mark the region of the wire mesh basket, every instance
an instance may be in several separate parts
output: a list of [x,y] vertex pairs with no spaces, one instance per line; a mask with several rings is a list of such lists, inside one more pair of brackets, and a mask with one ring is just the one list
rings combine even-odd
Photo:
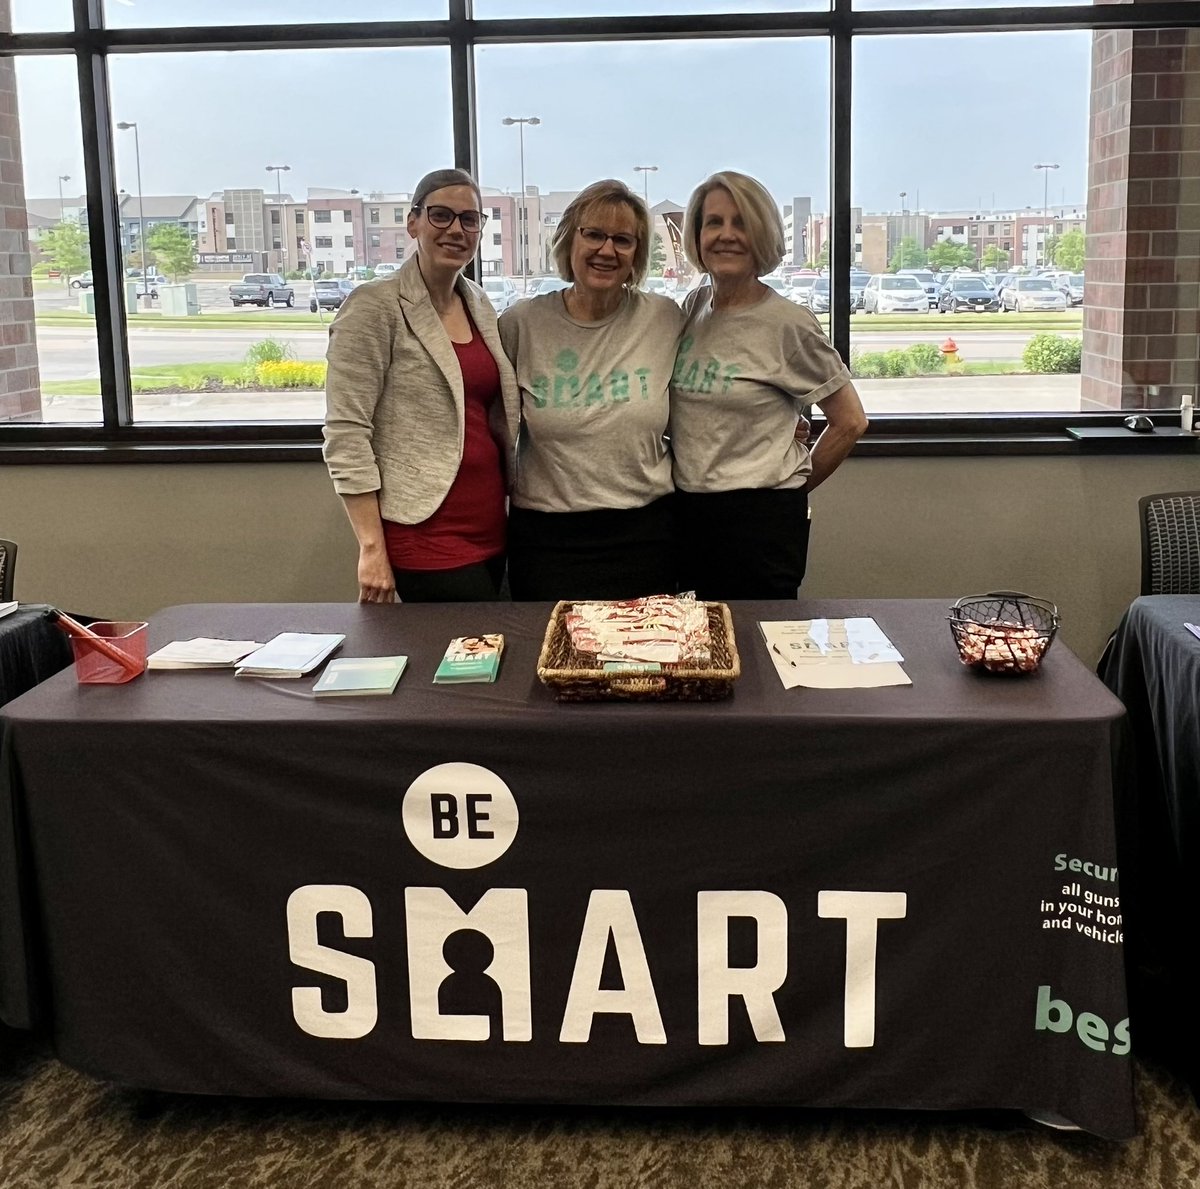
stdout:
[[966,666],[992,673],[1017,674],[1037,671],[1059,628],[1059,614],[1056,606],[1047,600],[1013,591],[997,591],[960,598],[951,609],[948,618],[960,660]]

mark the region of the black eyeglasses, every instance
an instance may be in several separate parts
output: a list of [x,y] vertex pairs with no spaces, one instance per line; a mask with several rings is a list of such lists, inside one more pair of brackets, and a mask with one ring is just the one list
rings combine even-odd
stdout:
[[448,229],[457,220],[464,231],[468,233],[477,233],[486,224],[488,216],[480,210],[470,209],[455,211],[451,208],[439,205],[431,205],[423,208],[431,225],[440,229]]
[[619,252],[630,252],[638,245],[638,237],[625,233],[610,234],[598,228],[590,227],[579,227],[579,234],[586,244],[595,249],[602,249],[606,241],[611,240],[614,248]]

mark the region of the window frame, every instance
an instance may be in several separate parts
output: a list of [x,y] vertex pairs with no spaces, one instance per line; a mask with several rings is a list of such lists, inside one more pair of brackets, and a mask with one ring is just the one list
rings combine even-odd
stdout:
[[[320,422],[223,422],[157,423],[134,420],[126,328],[108,65],[109,54],[317,49],[440,47],[449,49],[454,164],[476,172],[478,132],[474,93],[474,51],[477,47],[582,41],[681,41],[724,38],[823,38],[830,46],[831,273],[850,273],[854,247],[851,192],[853,42],[858,37],[993,32],[1200,28],[1200,6],[1164,2],[1062,7],[880,11],[855,9],[851,0],[831,0],[829,10],[814,12],[474,19],[471,0],[449,0],[446,19],[418,21],[329,22],[290,26],[267,25],[109,29],[104,25],[102,0],[73,0],[74,28],[67,32],[0,34],[0,55],[73,54],[77,65],[89,226],[103,230],[91,238],[102,412],[101,423],[0,423],[0,461],[9,462],[313,460],[320,457]],[[1078,453],[1080,445],[1064,433],[1068,424],[1120,425],[1121,412],[1060,412],[1040,414],[876,414],[856,454]],[[849,307],[838,301],[831,312],[830,339],[845,361],[850,353]],[[1164,437],[1155,442],[1136,441],[1139,450],[1195,449],[1195,443]]]

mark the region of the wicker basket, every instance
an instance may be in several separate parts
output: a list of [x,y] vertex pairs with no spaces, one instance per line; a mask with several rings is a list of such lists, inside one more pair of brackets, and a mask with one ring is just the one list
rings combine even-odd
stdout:
[[961,662],[968,667],[992,673],[1017,674],[1036,671],[1055,637],[1059,624],[1058,610],[1052,602],[1018,592],[1000,591],[958,599],[948,617]]
[[661,665],[661,671],[647,673],[607,672],[598,667],[594,654],[580,652],[572,646],[565,615],[575,605],[569,601],[559,601],[555,607],[546,631],[537,669],[538,679],[554,690],[558,701],[716,701],[729,696],[740,673],[740,662],[728,606],[723,603],[706,603],[711,643],[711,662]]

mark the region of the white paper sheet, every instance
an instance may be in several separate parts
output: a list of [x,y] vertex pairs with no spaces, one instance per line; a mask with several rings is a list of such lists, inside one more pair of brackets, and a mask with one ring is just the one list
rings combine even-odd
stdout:
[[874,688],[912,684],[901,665],[903,658],[872,618],[862,617],[843,620],[818,619],[798,621],[760,622],[760,627],[778,675],[785,688],[805,687],[827,689]]

